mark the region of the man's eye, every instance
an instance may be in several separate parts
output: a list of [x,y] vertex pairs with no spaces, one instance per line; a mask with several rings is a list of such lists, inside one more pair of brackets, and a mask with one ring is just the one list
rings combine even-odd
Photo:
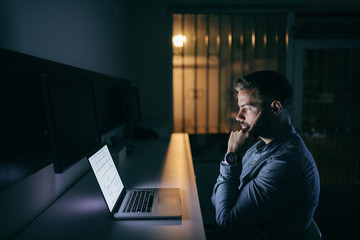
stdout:
[[245,107],[241,108],[240,107],[240,111],[245,113],[249,111],[249,108]]

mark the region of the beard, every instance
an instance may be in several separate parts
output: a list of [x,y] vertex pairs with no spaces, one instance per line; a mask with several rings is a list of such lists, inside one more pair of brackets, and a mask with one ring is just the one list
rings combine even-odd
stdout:
[[[264,112],[261,117],[257,120],[256,124],[252,130],[252,131],[251,135],[255,138],[260,137],[268,137],[269,135],[269,131],[270,133],[272,128],[271,125],[273,118],[266,112]],[[244,131],[248,131],[254,123],[251,124],[245,121],[241,121],[240,124],[242,130]]]

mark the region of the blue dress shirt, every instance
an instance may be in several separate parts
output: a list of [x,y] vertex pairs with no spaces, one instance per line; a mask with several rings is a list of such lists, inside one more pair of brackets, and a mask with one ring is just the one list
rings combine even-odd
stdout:
[[220,164],[220,174],[214,187],[212,202],[215,208],[217,225],[231,236],[238,233],[245,232],[249,229],[256,227],[261,229],[271,239],[295,239],[300,236],[310,224],[317,206],[320,190],[320,182],[317,168],[314,159],[295,129],[292,125],[288,130],[268,144],[261,141],[253,145],[244,156],[241,163],[233,165]]

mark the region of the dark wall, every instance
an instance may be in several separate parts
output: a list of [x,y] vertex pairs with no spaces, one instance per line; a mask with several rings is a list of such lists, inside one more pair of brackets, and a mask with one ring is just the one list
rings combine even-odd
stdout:
[[17,1],[5,0],[0,1],[0,47],[61,63],[105,74],[123,78],[129,78],[129,67],[128,58],[129,54],[128,33],[128,13],[125,1],[107,0],[102,1],[90,0],[66,1],[51,1],[37,0],[31,1],[21,0]]

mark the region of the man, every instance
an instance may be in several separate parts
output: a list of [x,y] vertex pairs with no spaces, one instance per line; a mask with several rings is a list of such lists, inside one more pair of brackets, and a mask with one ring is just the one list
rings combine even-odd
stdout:
[[[238,101],[239,111],[235,119],[240,123],[241,130],[231,132],[228,142],[227,152],[220,166],[220,174],[214,187],[212,200],[216,213],[216,223],[223,232],[225,238],[248,239],[272,239],[276,240],[289,239],[304,239],[304,235],[309,235],[310,227],[318,229],[312,219],[318,203],[320,184],[318,172],[313,157],[291,123],[290,114],[293,95],[291,84],[283,75],[273,71],[259,71],[244,76],[235,82],[235,88],[238,93]],[[253,139],[260,139],[254,144]]]

